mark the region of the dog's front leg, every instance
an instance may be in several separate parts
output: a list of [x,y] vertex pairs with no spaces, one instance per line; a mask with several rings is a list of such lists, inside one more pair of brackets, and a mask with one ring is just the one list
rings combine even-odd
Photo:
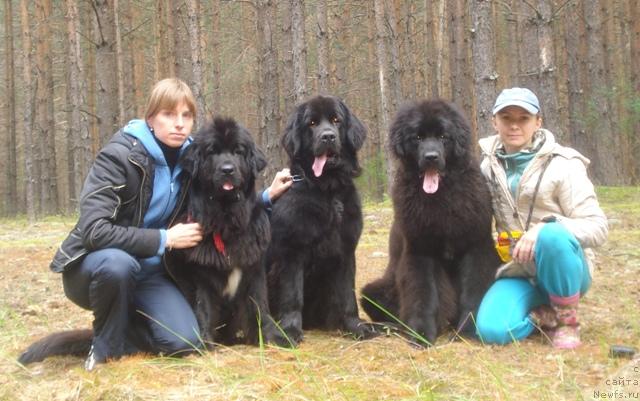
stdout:
[[438,333],[437,318],[439,302],[435,273],[437,262],[431,258],[406,251],[401,259],[399,269],[398,282],[400,297],[400,318],[413,332],[409,334],[419,346],[430,346],[434,344]]
[[201,339],[207,349],[211,349],[215,346],[215,342],[217,338],[217,329],[219,329],[221,316],[220,309],[220,302],[213,299],[210,292],[206,286],[200,286],[202,285],[196,287],[195,296],[195,301],[194,310],[200,330]]
[[280,261],[280,265],[271,267],[278,272],[269,278],[270,282],[269,288],[271,300],[270,307],[274,314],[276,320],[287,337],[288,342],[294,347],[303,340],[302,322],[302,314],[304,299],[304,264],[292,256],[291,258],[284,258]]

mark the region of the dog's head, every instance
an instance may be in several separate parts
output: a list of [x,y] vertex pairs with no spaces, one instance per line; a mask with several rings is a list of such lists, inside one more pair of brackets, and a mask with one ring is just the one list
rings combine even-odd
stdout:
[[389,141],[392,152],[401,163],[405,171],[418,174],[423,180],[423,190],[427,193],[436,193],[441,178],[451,171],[465,169],[472,160],[470,148],[471,142],[471,134],[469,125],[463,115],[453,104],[440,100],[431,100],[411,103],[404,106],[398,111],[390,128]]
[[366,136],[366,129],[360,121],[348,108],[342,100],[332,96],[317,96],[297,106],[290,116],[281,142],[291,160],[300,163],[305,171],[312,172],[314,177],[319,178],[329,172],[339,170],[346,170],[352,175],[357,175],[360,169],[357,159],[357,152],[362,146]]
[[217,117],[197,132],[193,142],[186,150],[181,160],[183,170],[192,177],[192,189],[207,198],[230,201],[246,198],[253,194],[256,175],[266,167],[266,159],[261,150],[257,148],[249,132],[234,120],[230,118],[221,118]]

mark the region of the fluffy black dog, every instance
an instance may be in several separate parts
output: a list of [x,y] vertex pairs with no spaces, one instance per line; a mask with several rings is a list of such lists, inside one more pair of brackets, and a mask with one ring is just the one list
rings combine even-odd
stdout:
[[260,330],[265,341],[283,345],[289,344],[278,330],[269,314],[264,258],[270,238],[270,227],[266,212],[257,199],[254,186],[256,176],[267,164],[263,154],[255,145],[248,131],[231,119],[216,118],[212,123],[199,131],[181,160],[186,177],[187,198],[177,220],[184,222],[199,222],[203,228],[204,240],[196,247],[172,251],[166,254],[165,261],[167,270],[194,309],[203,339],[208,346],[214,343],[231,344],[240,343],[253,344],[258,343]]
[[362,229],[361,203],[352,179],[360,172],[357,154],[365,139],[366,129],[341,100],[327,96],[316,96],[298,106],[290,116],[281,142],[290,159],[290,168],[297,182],[274,205],[272,219],[272,239],[267,258],[270,308],[290,340],[297,343],[303,339],[303,329],[314,328],[346,331],[360,338],[372,335],[371,327],[360,320],[354,291],[355,277],[355,251]]
[[[388,321],[392,320],[379,306],[400,319],[431,344],[445,327],[453,323],[460,330],[472,331],[472,316],[489,286],[500,263],[494,247],[491,230],[492,212],[490,192],[472,150],[470,127],[467,121],[454,105],[440,100],[410,103],[399,110],[390,129],[389,140],[392,152],[399,162],[392,193],[394,208],[394,221],[390,233],[389,246],[390,260],[384,276],[363,288],[362,306],[373,321]],[[366,299],[374,300],[377,306]]]

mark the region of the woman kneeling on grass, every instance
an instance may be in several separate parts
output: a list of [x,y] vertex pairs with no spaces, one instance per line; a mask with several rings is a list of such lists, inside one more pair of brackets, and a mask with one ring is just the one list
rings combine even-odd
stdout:
[[[157,83],[152,90],[144,119],[133,120],[114,135],[97,156],[84,183],[80,201],[80,217],[75,227],[59,248],[51,264],[52,271],[61,273],[65,295],[76,304],[94,313],[93,331],[73,331],[54,334],[32,345],[18,360],[23,363],[30,363],[51,355],[71,354],[91,345],[84,367],[90,371],[98,364],[138,351],[176,355],[190,353],[200,346],[198,324],[191,307],[161,266],[161,257],[167,249],[191,248],[203,239],[199,223],[181,223],[169,228],[167,226],[180,194],[180,172],[179,157],[189,144],[195,116],[195,100],[189,87],[180,79],[168,78]],[[266,207],[291,185],[291,177],[286,169],[278,173],[271,186],[263,192],[262,199]]]
[[607,220],[598,203],[593,186],[587,175],[589,160],[573,149],[559,145],[550,131],[543,129],[539,103],[535,94],[526,88],[504,89],[496,100],[493,110],[493,122],[497,135],[479,140],[483,158],[481,166],[492,190],[499,251],[504,262],[497,274],[498,279],[489,290],[481,303],[477,318],[478,335],[486,343],[504,344],[525,338],[537,327],[547,332],[556,348],[572,349],[580,346],[578,310],[579,301],[591,285],[594,254],[590,248],[600,246],[605,242],[608,230]]

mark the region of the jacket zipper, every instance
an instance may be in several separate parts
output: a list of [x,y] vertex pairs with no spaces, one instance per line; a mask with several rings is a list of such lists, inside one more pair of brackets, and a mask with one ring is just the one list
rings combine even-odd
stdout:
[[140,187],[140,197],[139,201],[138,214],[135,226],[140,227],[142,222],[143,194],[144,187],[146,179],[147,179],[147,175],[146,171],[141,164],[131,158],[131,156],[128,156],[128,160],[142,171],[142,179]]

